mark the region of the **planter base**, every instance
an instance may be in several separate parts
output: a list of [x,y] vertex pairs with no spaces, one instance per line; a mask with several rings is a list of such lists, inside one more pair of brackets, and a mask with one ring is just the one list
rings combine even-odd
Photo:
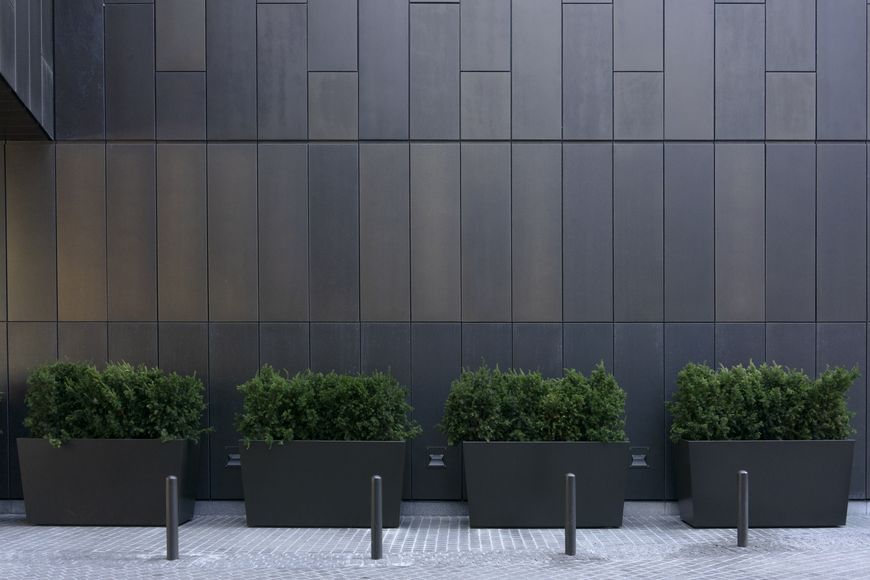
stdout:
[[162,441],[147,439],[84,439],[72,440],[55,449],[46,439],[18,438],[18,447],[26,515],[29,523],[41,525],[165,526],[165,477],[175,475],[179,480],[179,522],[183,523],[192,519],[195,499],[195,470],[197,446],[190,441]]
[[826,527],[846,525],[854,441],[841,441],[681,441],[677,447],[677,482],[681,520],[694,527],[705,528],[734,528],[737,523],[737,472],[742,469],[749,472],[749,527]]
[[618,527],[622,525],[625,483],[629,461],[628,443],[562,442],[464,442],[463,451],[471,527],[504,528],[547,528],[564,526],[564,475],[572,472],[576,475],[577,527]]
[[293,441],[288,443],[269,446],[263,442],[252,442],[249,448],[240,442],[241,463],[247,526],[296,527],[369,527],[371,476],[380,475],[383,481],[383,527],[395,527],[399,525],[405,454],[405,442],[309,441]]

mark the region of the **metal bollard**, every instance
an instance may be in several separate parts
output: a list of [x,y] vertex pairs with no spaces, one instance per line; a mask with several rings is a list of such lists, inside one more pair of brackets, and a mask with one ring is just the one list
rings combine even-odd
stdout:
[[576,555],[576,484],[575,475],[571,473],[566,473],[565,479],[565,554],[571,556]]
[[383,531],[382,502],[382,478],[378,475],[374,475],[371,480],[371,559],[376,560],[382,559],[383,555],[383,540],[382,535]]
[[178,506],[178,481],[176,476],[168,476],[165,483],[166,505],[166,560],[177,560],[179,551],[178,544],[178,529],[179,525]]
[[747,547],[748,543],[749,521],[749,477],[748,472],[744,470],[738,471],[737,530],[738,539],[737,543],[738,547]]

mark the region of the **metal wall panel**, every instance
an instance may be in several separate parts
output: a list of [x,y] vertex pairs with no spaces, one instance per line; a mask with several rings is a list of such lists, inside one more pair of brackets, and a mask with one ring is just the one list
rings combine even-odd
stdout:
[[547,377],[562,377],[563,362],[562,329],[561,324],[555,323],[516,323],[513,329],[513,366],[518,369],[537,371]]
[[[160,367],[167,372],[176,372],[182,374],[193,374],[205,384],[204,396],[206,401],[210,401],[209,384],[209,338],[208,323],[160,323],[158,328],[159,336],[158,352]],[[209,499],[211,495],[211,482],[210,467],[211,463],[210,438],[209,434],[203,434],[199,442],[199,481],[197,491],[197,499]],[[208,427],[211,423],[210,410],[206,408],[203,414],[203,425]],[[225,461],[216,463],[216,469],[224,471]]]
[[5,146],[6,176],[7,282],[9,320],[34,321],[57,321],[56,240],[55,154],[53,145],[20,142],[10,143]]
[[563,316],[566,321],[613,321],[613,148],[612,144],[564,143],[563,148],[563,234]]
[[563,363],[565,368],[577,370],[585,374],[590,373],[601,361],[611,373],[613,369],[613,342],[614,336],[613,323],[565,323],[563,327]]
[[152,367],[158,366],[159,357],[158,346],[158,326],[156,322],[143,323],[139,322],[109,322],[108,327],[108,350],[107,355],[109,361],[125,361],[135,365],[142,364]]
[[661,144],[637,144],[619,143],[614,145],[613,173],[614,273],[614,311],[616,320],[634,322],[663,320],[663,148]]
[[646,462],[649,467],[645,469],[629,470],[626,488],[626,500],[658,499],[664,496],[665,460],[665,434],[662,429],[664,422],[664,400],[663,377],[664,346],[663,325],[659,323],[641,324],[616,324],[614,340],[614,375],[627,394],[626,409],[626,433],[633,447],[648,448],[637,452],[646,454]]
[[156,76],[156,114],[157,140],[204,140],[206,136],[206,72],[158,72]]
[[358,138],[358,84],[357,73],[338,72],[338,73],[328,72],[324,73],[309,73],[308,78],[308,125],[309,137],[313,140],[349,140]]
[[[0,320],[8,320],[7,299],[7,266],[6,262],[7,250],[6,200],[6,180],[5,157],[5,143],[0,144],[0,201],[2,201],[0,209],[0,256],[5,257],[0,262]],[[5,350],[5,343],[0,343],[0,358]],[[2,374],[3,368],[0,364],[0,391],[2,391]],[[2,476],[0,476],[0,486],[2,486]],[[2,424],[2,419],[0,419],[0,424]]]
[[[462,461],[460,446],[446,446],[446,437],[436,427],[442,419],[444,402],[449,392],[451,381],[459,376],[461,367],[461,331],[459,323],[413,323],[412,328],[412,386],[411,401],[415,409],[414,418],[423,427],[423,433],[411,442],[412,454],[411,474],[412,492],[413,499],[448,500],[459,500],[462,495]],[[430,454],[443,454],[444,468],[429,467]]]
[[764,139],[765,96],[764,5],[720,4],[715,7],[715,135],[717,139]]
[[299,4],[263,4],[257,6],[257,118],[259,139],[306,139],[308,134],[307,87],[307,6]]
[[0,439],[0,483],[0,498],[9,498],[9,479],[10,465],[9,450],[10,446],[9,407],[8,353],[7,344],[7,323],[0,323],[0,392],[3,396],[0,402]]
[[460,145],[456,143],[433,144],[411,143],[410,148],[410,175],[411,297],[412,319],[416,321],[460,321],[461,300],[460,201]]
[[766,0],[766,62],[768,71],[814,71],[816,67],[816,0]]
[[269,365],[278,370],[286,371],[290,376],[309,368],[310,362],[309,335],[309,323],[261,323],[259,328],[260,358],[260,365]]
[[106,135],[108,139],[155,139],[155,106],[154,9],[152,5],[138,4],[109,6],[105,8]]
[[613,0],[614,71],[663,71],[663,0]]
[[[23,423],[27,413],[25,402],[25,395],[27,391],[26,381],[32,369],[39,365],[56,360],[58,341],[57,324],[53,322],[12,322],[7,325],[8,337],[9,398],[7,403],[9,415],[9,441],[13,442],[18,437],[24,437],[28,434]],[[9,495],[13,498],[22,498],[22,493],[17,445],[10,444],[9,467]]]
[[320,372],[356,373],[360,371],[361,348],[360,323],[333,323],[311,323],[310,328],[310,366],[313,371]]
[[302,321],[308,319],[309,309],[308,286],[308,217],[308,148],[306,144],[263,144],[258,145],[257,163],[258,185],[259,289],[259,319],[265,321]]
[[160,144],[157,148],[157,248],[158,270],[158,313],[160,321],[206,321],[208,317],[208,265],[206,179],[206,145],[188,144]]
[[503,370],[513,368],[513,325],[509,323],[467,323],[462,325],[462,368],[475,369],[482,365],[486,365],[491,368],[498,367]]
[[[715,356],[714,349],[714,325],[710,323],[665,323],[664,328],[664,392],[666,401],[672,400],[679,371],[689,362],[703,364],[714,365]],[[670,414],[665,411],[666,436],[665,449],[665,493],[664,498],[673,500],[677,498],[674,471],[675,445],[668,439],[671,420]]]
[[156,66],[158,71],[206,71],[206,0],[155,0]]
[[775,363],[791,368],[802,370],[813,378],[816,372],[816,325],[812,323],[768,323],[766,327],[766,358],[768,362]]
[[58,319],[74,321],[105,321],[107,316],[106,239],[106,161],[104,144],[59,144],[56,150],[57,202],[57,254]]
[[667,143],[664,150],[664,317],[668,322],[710,321],[714,319],[715,272],[714,265],[714,144]]
[[405,387],[410,388],[411,382],[411,326],[407,323],[363,323],[361,327],[361,365],[362,371],[367,373],[378,372],[389,374]]
[[853,384],[847,394],[849,410],[855,413],[851,423],[855,430],[855,453],[852,468],[852,478],[850,492],[850,498],[865,498],[866,488],[867,446],[866,442],[867,432],[866,361],[867,352],[866,343],[866,324],[818,324],[817,329],[817,369],[822,372],[829,366],[841,365],[847,368],[858,367],[861,375]]
[[816,73],[798,73],[790,72],[788,73],[768,73],[766,83],[766,134],[768,140],[815,140],[816,120]]
[[660,140],[663,136],[663,73],[649,72],[620,72],[614,74],[614,138],[624,140]]
[[511,74],[499,72],[462,72],[461,77],[461,129],[462,139],[474,140],[483,139],[509,139],[511,134]]
[[410,192],[409,145],[405,143],[365,143],[360,145],[360,287],[361,319],[368,321],[410,321]]
[[55,68],[56,138],[61,139],[86,139],[105,138],[104,16],[102,0],[81,0],[74,2],[58,2],[54,12],[55,43],[65,48],[56,52]]
[[815,320],[816,214],[816,148],[814,144],[783,143],[769,143],[766,152],[766,271],[765,312],[768,321],[811,321]]
[[817,71],[817,139],[867,139],[867,46],[866,42],[867,10],[865,0],[817,0],[816,45]]
[[66,361],[75,362],[79,361],[93,364],[100,368],[104,366],[107,360],[107,326],[105,322],[59,322],[58,327],[58,359]]
[[612,6],[603,4],[586,5],[563,5],[562,60],[562,110],[563,138],[568,139],[612,139],[613,75]]
[[216,323],[209,325],[209,402],[210,418],[214,431],[209,434],[210,448],[210,479],[212,499],[238,499],[242,497],[241,470],[224,469],[229,450],[235,450],[239,444],[239,438],[234,426],[236,416],[242,409],[242,395],[236,387],[254,376],[258,369],[258,325],[254,323]]
[[512,146],[512,184],[511,188],[512,220],[511,240],[513,320],[519,322],[561,322],[562,318],[562,157],[562,146],[558,143],[517,143]]
[[354,144],[310,144],[309,149],[309,214],[310,232],[309,237],[310,315],[312,321],[348,321],[359,320],[359,237],[358,146]]
[[357,71],[358,27],[357,0],[309,0],[308,5],[308,45],[309,53],[308,68],[312,71]]
[[562,89],[561,0],[512,0],[511,51],[512,109],[512,137],[516,139],[560,139],[562,135]]
[[410,13],[410,139],[459,139],[460,99],[460,45],[459,32],[460,10],[459,5],[434,4],[430,5],[411,5]]
[[714,0],[665,0],[664,23],[664,62],[667,73],[664,79],[664,134],[667,139],[692,139],[705,140],[713,138],[714,88]]
[[257,25],[255,0],[209,0],[207,14],[207,56],[208,63],[207,86],[207,120],[208,138],[213,140],[242,139],[257,139],[257,46],[256,31]]
[[461,5],[461,70],[466,71],[509,71],[511,63],[511,0],[462,0]]
[[108,319],[123,321],[157,320],[157,254],[156,149],[155,144],[121,144],[113,143],[106,146],[106,210],[107,230],[106,237],[108,292]]
[[407,139],[409,134],[409,31],[408,2],[404,0],[364,0],[359,7],[359,133],[361,139]]
[[764,186],[765,165],[763,144],[737,144],[717,143],[715,152],[716,232],[716,319],[723,321],[764,321],[764,259],[765,233],[764,202],[765,197]]
[[765,323],[720,323],[715,326],[715,335],[716,365],[730,366],[740,364],[747,365],[751,362],[760,363],[766,359]]
[[816,257],[817,320],[837,322],[866,320],[867,309],[866,290],[867,279],[866,170],[866,144],[836,143],[819,143],[817,149]]
[[461,149],[463,171],[461,175],[462,205],[461,211],[462,279],[462,319],[469,322],[482,321],[509,321],[511,317],[511,145],[500,143],[483,143],[479,144],[463,143]]
[[209,321],[258,321],[258,260],[257,149],[255,144],[209,144],[208,149],[208,267]]

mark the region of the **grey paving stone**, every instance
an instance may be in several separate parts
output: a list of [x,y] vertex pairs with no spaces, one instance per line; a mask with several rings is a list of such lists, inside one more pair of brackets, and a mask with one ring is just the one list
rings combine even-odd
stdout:
[[847,527],[820,529],[752,529],[749,548],[737,549],[734,529],[691,529],[672,515],[627,516],[621,529],[577,530],[577,557],[564,557],[562,530],[470,529],[465,516],[403,516],[401,528],[385,531],[383,561],[368,560],[369,534],[365,529],[246,528],[243,516],[200,516],[180,529],[181,558],[173,563],[163,560],[164,532],[161,528],[112,528],[38,527],[28,525],[20,515],[0,516],[0,568],[5,579],[44,578],[272,578],[469,578],[473,579],[518,578],[671,578],[863,578],[870,563],[870,553],[863,549],[870,539],[870,515],[850,515]]

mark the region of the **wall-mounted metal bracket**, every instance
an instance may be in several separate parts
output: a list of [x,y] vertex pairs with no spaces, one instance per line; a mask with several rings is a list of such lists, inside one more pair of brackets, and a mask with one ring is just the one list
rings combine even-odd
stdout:
[[239,469],[241,465],[240,454],[238,446],[226,446],[225,449],[227,458],[225,466],[226,469]]
[[650,449],[649,447],[630,447],[631,460],[630,469],[647,469],[650,467],[648,463],[648,457]]
[[427,447],[427,452],[429,457],[429,461],[427,467],[433,469],[446,469],[445,457],[446,453],[446,447]]

